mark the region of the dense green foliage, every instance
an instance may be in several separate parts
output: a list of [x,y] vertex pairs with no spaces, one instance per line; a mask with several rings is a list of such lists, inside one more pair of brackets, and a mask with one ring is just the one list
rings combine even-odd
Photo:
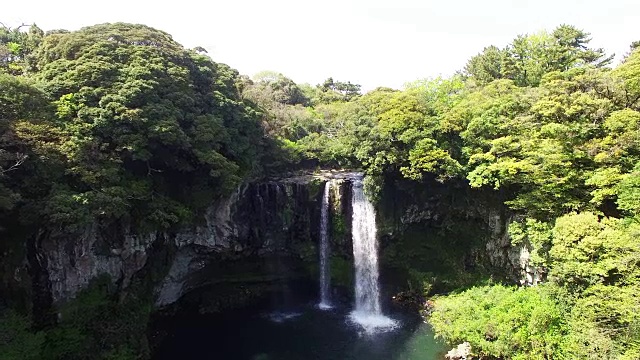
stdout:
[[[300,156],[330,166],[354,166],[363,168],[373,179],[402,178],[420,182],[435,178],[444,184],[466,181],[471,188],[499,191],[514,216],[509,228],[512,244],[530,249],[532,263],[549,283],[541,288],[516,290],[499,286],[485,287],[438,299],[433,320],[436,332],[450,342],[470,341],[477,355],[498,358],[636,358],[640,339],[637,301],[631,294],[637,293],[639,254],[638,232],[640,141],[640,53],[636,47],[615,69],[607,67],[611,60],[602,49],[589,49],[588,33],[564,24],[553,31],[518,37],[504,49],[489,47],[470,60],[464,72],[447,79],[440,78],[407,84],[404,91],[381,88],[348,100],[342,99],[327,103],[310,98],[305,116],[291,116],[287,123],[305,131],[280,134]],[[380,181],[371,181],[369,189],[383,189]],[[418,242],[412,249],[422,248]]]
[[[477,287],[437,299],[432,321],[438,335],[450,342],[470,341],[475,354],[490,358],[546,359],[557,358],[632,359],[640,357],[640,277],[640,50],[636,43],[620,65],[610,69],[611,59],[602,49],[590,49],[588,33],[564,24],[552,31],[518,37],[503,49],[491,45],[469,60],[464,70],[452,77],[415,81],[401,91],[382,87],[362,95],[359,85],[330,78],[316,86],[297,84],[280,73],[263,72],[250,79],[194,50],[185,49],[168,34],[145,26],[118,23],[98,25],[71,32],[61,30],[45,33],[37,27],[0,29],[0,232],[0,256],[3,284],[23,257],[26,240],[43,228],[75,231],[90,223],[122,222],[137,230],[170,229],[189,223],[216,198],[225,195],[247,178],[309,166],[362,168],[369,176],[366,186],[374,193],[384,188],[383,179],[400,178],[420,186],[432,180],[500,194],[513,217],[508,231],[513,244],[530,249],[532,263],[546,277],[544,286],[519,289],[501,285]],[[9,311],[1,317],[0,350],[11,358],[83,359],[88,358],[121,359],[145,355],[146,344],[141,339],[149,309],[144,304],[119,298],[107,282],[97,284],[60,311],[63,317],[46,329],[32,329],[24,316]],[[413,272],[418,284],[432,273]]]
[[[262,134],[255,110],[240,99],[236,85],[238,73],[193,51],[184,49],[167,34],[144,26],[121,24],[93,26],[73,33],[63,32],[48,34],[30,55],[33,60],[33,84],[2,75],[3,137],[9,143],[3,147],[3,156],[12,147],[26,147],[25,154],[34,159],[34,171],[46,171],[47,175],[36,198],[32,199],[43,220],[60,225],[77,225],[99,218],[110,219],[128,217],[132,222],[164,227],[186,221],[208,204],[202,199],[212,199],[233,189],[245,176],[259,171],[259,158]],[[4,173],[15,158],[2,156]],[[29,193],[33,189],[23,189],[14,196]],[[11,203],[6,199],[3,203],[7,208]]]
[[557,219],[553,228],[542,229],[531,222],[527,223],[530,234],[547,246],[545,251],[539,251],[545,258],[533,258],[546,264],[549,282],[540,286],[521,289],[509,288],[498,285],[474,288],[458,294],[437,298],[435,311],[431,319],[438,334],[450,341],[469,341],[478,354],[500,358],[546,359],[553,358],[584,359],[636,359],[640,354],[640,301],[637,297],[640,277],[640,245],[637,240],[640,233],[640,225],[637,220],[599,217],[592,213],[566,215]]
[[[56,31],[45,34],[36,27],[0,30],[0,239],[2,293],[28,295],[28,291],[17,290],[14,270],[23,266],[28,240],[52,230],[72,234],[92,222],[107,226],[116,222],[135,231],[165,230],[188,224],[216,198],[229,193],[247,177],[263,175],[263,157],[268,158],[280,150],[264,134],[257,106],[243,100],[240,94],[241,78],[236,71],[193,50],[185,49],[165,33],[145,26],[118,23],[93,26],[74,32]],[[44,351],[50,359],[127,358],[142,356],[147,318],[135,315],[149,313],[125,302],[112,288],[106,292],[84,294],[76,303],[90,308],[60,309],[64,316],[58,324],[32,339],[22,333],[29,326],[13,313],[8,317],[19,343],[44,343]],[[28,309],[25,299],[3,298],[0,306],[12,305]],[[28,357],[22,348],[10,347],[17,358]],[[144,296],[143,304],[151,303],[150,296]]]
[[11,311],[0,315],[0,352],[5,360],[40,359],[73,359],[77,360],[90,359],[121,360],[142,358],[150,356],[146,337],[141,335],[145,332],[151,307],[134,296],[128,296],[122,300],[118,299],[117,289],[108,277],[101,277],[94,280],[87,289],[80,292],[75,299],[61,308],[59,324],[55,327],[34,332],[30,331],[31,325],[29,320],[23,316]]
[[462,293],[438,299],[437,310],[430,319],[440,336],[455,342],[469,341],[473,345],[477,355],[514,359],[552,359],[564,344],[564,338],[568,332],[561,311],[547,293],[547,289],[543,287],[517,289],[496,285],[494,286],[473,288]]

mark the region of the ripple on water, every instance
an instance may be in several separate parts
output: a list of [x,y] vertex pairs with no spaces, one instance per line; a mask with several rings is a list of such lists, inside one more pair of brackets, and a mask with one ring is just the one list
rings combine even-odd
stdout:
[[282,323],[296,318],[303,314],[301,313],[303,312],[284,312],[278,311],[267,314],[266,316],[264,316],[273,322],[278,323]]

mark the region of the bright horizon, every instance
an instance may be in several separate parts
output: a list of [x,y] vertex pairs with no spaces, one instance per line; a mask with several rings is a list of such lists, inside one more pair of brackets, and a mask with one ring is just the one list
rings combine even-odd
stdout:
[[361,84],[365,91],[381,86],[401,88],[404,83],[420,79],[450,75],[463,68],[468,59],[490,45],[503,47],[518,35],[552,30],[560,24],[571,24],[592,34],[591,47],[604,48],[608,54],[616,53],[615,65],[629,49],[630,44],[640,38],[640,1],[630,0],[597,1],[593,0],[526,0],[450,1],[432,2],[412,0],[344,0],[310,1],[274,0],[270,1],[242,0],[204,5],[192,0],[182,0],[179,7],[157,6],[158,2],[113,0],[102,6],[87,6],[87,1],[52,1],[35,0],[28,2],[4,4],[0,21],[12,27],[25,23],[35,23],[45,31],[56,29],[78,30],[82,27],[108,22],[141,23],[167,32],[187,48],[203,46],[214,61],[225,63],[250,77],[263,70],[277,71],[299,83],[318,84],[327,78]]

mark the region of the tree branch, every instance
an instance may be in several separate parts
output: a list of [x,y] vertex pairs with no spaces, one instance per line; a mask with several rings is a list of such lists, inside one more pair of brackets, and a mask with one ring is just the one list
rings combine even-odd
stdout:
[[33,24],[29,24],[23,23],[15,28],[12,28],[8,26],[1,22],[0,21],[0,26],[5,29],[5,30],[10,32],[13,31],[19,31],[22,27],[33,26]]
[[161,170],[152,168],[147,160],[146,165],[147,163],[148,172],[147,176],[151,176],[152,172],[156,172],[160,173],[164,172]]
[[16,153],[16,162],[12,165],[9,167],[5,169],[1,167],[0,168],[0,175],[3,175],[8,172],[16,170],[19,166],[23,164],[24,162],[28,157],[28,155],[19,153]]

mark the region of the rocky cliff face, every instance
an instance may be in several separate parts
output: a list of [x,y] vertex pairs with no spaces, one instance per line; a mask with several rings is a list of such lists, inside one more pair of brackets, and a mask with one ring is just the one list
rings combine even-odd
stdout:
[[440,289],[446,291],[461,285],[466,281],[473,281],[471,276],[482,273],[523,284],[535,284],[539,277],[529,263],[529,253],[526,245],[512,246],[507,229],[512,216],[505,207],[499,193],[471,189],[464,183],[457,184],[452,181],[446,184],[434,180],[419,184],[399,179],[386,179],[379,205],[380,231],[382,238],[383,264],[404,271],[416,287],[437,278],[444,283]]
[[[105,229],[98,224],[92,224],[76,234],[50,233],[37,244],[38,263],[48,275],[47,280],[52,303],[63,302],[72,297],[98,275],[107,274],[122,288],[126,288],[135,274],[148,264],[151,247],[159,245],[170,248],[172,255],[166,276],[156,288],[156,306],[160,307],[172,304],[187,292],[211,281],[211,268],[215,267],[215,274],[221,273],[219,264],[226,261],[236,266],[241,259],[262,259],[275,255],[303,260],[315,261],[315,248],[318,237],[321,189],[325,181],[335,181],[334,198],[348,192],[348,184],[337,175],[325,173],[249,183],[241,186],[233,194],[213,202],[198,224],[174,233],[162,233],[134,234],[127,226],[113,226]],[[336,206],[342,211],[343,204],[335,199]],[[255,269],[254,274],[271,269]]]
[[531,247],[527,244],[523,243],[516,245],[512,245],[510,236],[507,230],[509,225],[513,221],[513,217],[502,214],[494,209],[488,209],[485,215],[487,219],[491,235],[485,245],[487,259],[494,267],[505,269],[513,280],[515,280],[521,285],[537,285],[541,280],[542,275],[541,270],[531,265],[530,258]]
[[38,253],[40,264],[48,275],[48,281],[51,300],[55,303],[72,297],[88,284],[90,280],[101,274],[108,274],[123,287],[127,287],[133,275],[143,267],[147,260],[148,250],[159,238],[161,234],[155,233],[140,235],[131,233],[126,229],[122,230],[116,237],[121,237],[117,243],[112,243],[112,238],[115,234],[106,237],[105,229],[101,229],[99,225],[92,224],[79,233],[73,234],[58,232],[52,232],[39,244]]
[[[226,260],[236,265],[235,273],[246,274],[248,270],[237,268],[238,259],[250,257],[255,264],[263,265],[260,259],[276,256],[299,258],[308,254],[303,253],[304,248],[314,250],[318,236],[319,200],[321,185],[326,180],[319,178],[301,177],[249,184],[242,187],[231,197],[218,202],[211,207],[204,218],[204,224],[176,234],[174,244],[178,250],[166,277],[159,287],[156,306],[162,307],[173,303],[187,292],[208,283],[214,282],[234,274],[219,269],[219,263]],[[254,278],[262,272],[273,272],[268,269],[254,269],[251,273]],[[266,281],[272,279],[266,274],[260,278]]]
[[[248,183],[241,186],[233,194],[213,202],[197,224],[176,232],[137,234],[123,224],[104,227],[96,223],[73,235],[51,231],[35,243],[36,255],[32,261],[42,268],[43,279],[38,286],[49,288],[51,301],[58,304],[72,297],[98,275],[107,274],[122,288],[126,288],[134,276],[150,263],[151,249],[160,247],[168,249],[164,277],[155,287],[155,305],[160,308],[174,303],[187,293],[206,285],[218,282],[269,282],[281,277],[301,276],[314,277],[313,267],[317,262],[317,248],[322,190],[325,181],[333,181],[331,200],[332,253],[341,258],[335,270],[348,274],[351,253],[350,230],[350,189],[349,173],[328,173],[309,175]],[[378,208],[383,266],[397,266],[424,274],[446,271],[474,271],[474,264],[483,261],[503,270],[514,280],[521,279],[521,283],[536,283],[538,274],[528,265],[527,248],[513,248],[505,230],[509,219],[499,206],[483,200],[481,196],[435,184],[428,188],[405,187],[397,183],[385,189]]]

